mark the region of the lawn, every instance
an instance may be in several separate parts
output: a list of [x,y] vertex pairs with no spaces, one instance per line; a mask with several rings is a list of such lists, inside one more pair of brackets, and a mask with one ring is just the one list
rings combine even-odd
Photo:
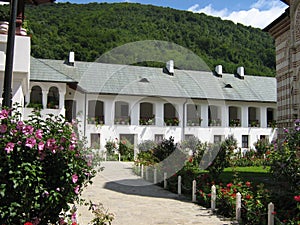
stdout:
[[[269,169],[268,167],[258,166],[252,166],[250,167],[236,167],[235,169],[238,173],[239,178],[244,182],[249,181],[255,184],[263,183],[267,186],[270,186],[274,184],[274,182],[271,177],[269,173],[268,174]],[[227,182],[228,183],[232,181],[234,177],[234,172],[232,167],[228,167],[230,168],[225,168],[223,172],[220,176],[220,178],[223,182]]]

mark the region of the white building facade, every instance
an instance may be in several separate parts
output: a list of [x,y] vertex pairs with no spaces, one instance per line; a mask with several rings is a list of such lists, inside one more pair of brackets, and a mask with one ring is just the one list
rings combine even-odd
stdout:
[[[136,146],[143,141],[148,140],[160,141],[164,138],[174,137],[175,142],[179,142],[194,135],[204,142],[220,142],[231,134],[237,139],[239,148],[251,149],[256,141],[263,138],[273,140],[276,136],[276,82],[275,78],[244,75],[243,68],[239,68],[238,74],[223,74],[221,66],[217,66],[217,72],[176,70],[172,67],[172,73],[168,73],[162,68],[156,68],[73,61],[74,57],[68,61],[45,59],[36,59],[30,56],[30,39],[26,36],[17,36],[16,54],[22,51],[23,56],[16,56],[17,63],[14,69],[13,102],[19,102],[23,107],[23,114],[25,120],[34,107],[41,106],[43,115],[51,113],[55,115],[64,114],[68,120],[78,119],[81,134],[87,137],[88,143],[92,148],[103,150],[107,140],[127,138]],[[0,35],[0,73],[3,74],[4,69],[2,65],[5,58],[5,35]]]

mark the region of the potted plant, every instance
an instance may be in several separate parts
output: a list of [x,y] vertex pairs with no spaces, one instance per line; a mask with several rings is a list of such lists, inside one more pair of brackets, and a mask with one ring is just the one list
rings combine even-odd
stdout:
[[30,108],[39,109],[43,109],[43,105],[40,103],[32,103],[30,102],[26,107]]
[[174,117],[172,121],[172,125],[174,126],[178,126],[179,124],[179,119],[176,117]]

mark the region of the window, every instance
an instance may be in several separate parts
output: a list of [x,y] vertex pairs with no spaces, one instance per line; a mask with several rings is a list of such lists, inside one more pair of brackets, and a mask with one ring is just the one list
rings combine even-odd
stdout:
[[179,125],[179,121],[178,116],[176,109],[174,105],[170,103],[165,103],[164,106],[164,121],[167,126],[177,126]]
[[267,135],[260,135],[260,140],[264,140],[268,141],[269,140],[269,136]]
[[91,100],[89,101],[88,102],[88,123],[91,124],[103,124],[104,122],[104,103],[101,101],[95,100]]
[[98,133],[92,133],[90,137],[91,137],[91,148],[96,149],[100,149],[100,134]]
[[120,101],[116,101],[118,102],[115,102],[115,124],[128,124],[129,126],[130,122],[129,107],[129,104],[125,102]]
[[187,107],[187,126],[201,126],[201,120],[202,122],[201,115],[201,106],[199,105],[188,104]]
[[38,86],[33,86],[31,90],[30,97],[30,103],[33,104],[38,104],[42,105],[42,89]]
[[185,140],[188,140],[195,137],[194,135],[190,134],[186,134],[185,136]]
[[248,148],[249,146],[249,136],[247,135],[242,135],[242,148]]
[[128,104],[124,105],[121,105],[121,116],[124,117],[128,116],[129,114],[129,108]]
[[156,143],[159,143],[163,141],[164,136],[161,134],[155,134],[154,138]]
[[72,122],[73,119],[76,119],[76,101],[70,100],[66,100],[65,102],[65,106],[66,112],[65,110],[66,119],[67,121]]
[[53,87],[50,88],[47,96],[47,108],[54,109],[58,109],[59,107],[59,92],[58,88],[53,86]]
[[220,143],[221,143],[223,138],[222,135],[214,135],[214,142],[215,144]]

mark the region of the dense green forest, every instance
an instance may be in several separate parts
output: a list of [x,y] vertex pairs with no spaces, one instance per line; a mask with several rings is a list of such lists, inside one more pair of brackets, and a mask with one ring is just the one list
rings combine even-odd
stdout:
[[[128,43],[145,40],[158,40],[179,45],[190,50],[203,59],[212,70],[218,64],[222,65],[225,72],[233,73],[238,66],[244,66],[246,74],[270,76],[275,76],[275,53],[273,40],[268,34],[259,29],[246,26],[206,15],[156,6],[131,3],[116,3],[112,4],[104,3],[77,4],[65,3],[56,3],[51,5],[35,6],[26,6],[25,12],[26,20],[25,25],[32,37],[32,56],[39,58],[66,59],[69,51],[75,51],[76,60],[85,61],[94,61],[108,51]],[[0,20],[8,19],[8,6],[0,6]],[[172,57],[172,51],[166,53]],[[151,61],[151,65],[156,64]]]

